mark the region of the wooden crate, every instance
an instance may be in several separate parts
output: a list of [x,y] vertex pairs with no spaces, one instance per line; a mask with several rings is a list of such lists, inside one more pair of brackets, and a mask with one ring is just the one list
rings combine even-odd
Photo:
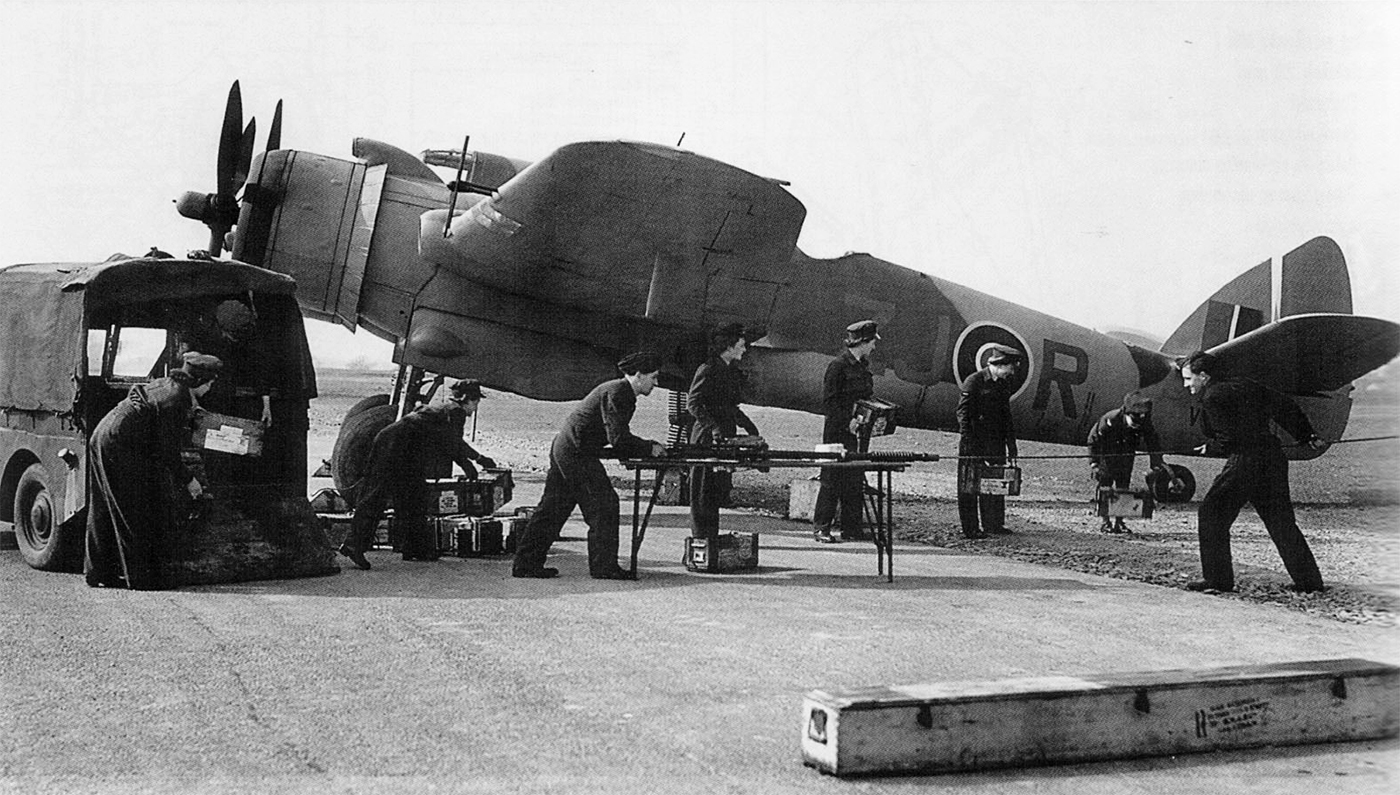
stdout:
[[1400,729],[1399,668],[1358,658],[1203,669],[864,688],[809,692],[802,708],[802,755],[805,764],[839,776],[910,771],[949,772],[1179,754],[1230,749],[1395,737]]
[[816,500],[820,489],[820,481],[815,478],[790,481],[789,489],[789,496],[788,519],[802,521],[809,521],[813,519]]

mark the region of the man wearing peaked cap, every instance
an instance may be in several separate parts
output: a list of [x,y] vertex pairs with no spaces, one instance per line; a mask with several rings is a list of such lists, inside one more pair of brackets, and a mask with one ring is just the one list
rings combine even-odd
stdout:
[[600,459],[607,446],[619,457],[629,458],[662,456],[666,449],[659,443],[632,435],[630,427],[638,395],[647,396],[655,389],[662,363],[660,357],[648,351],[626,355],[617,365],[623,376],[597,386],[573,409],[553,441],[543,496],[520,538],[513,562],[512,576],[519,578],[550,578],[558,575],[558,569],[544,566],[549,550],[575,507],[579,507],[588,526],[587,542],[590,576],[596,579],[629,580],[634,576],[618,564],[620,500]]
[[880,340],[877,323],[872,320],[863,320],[851,324],[846,329],[846,347],[873,340]]
[[455,462],[469,479],[478,477],[474,464],[494,469],[496,462],[476,451],[463,437],[467,417],[475,413],[482,395],[479,382],[466,379],[449,385],[445,399],[423,406],[382,429],[372,441],[364,475],[355,486],[355,509],[350,532],[338,550],[362,570],[372,567],[365,555],[373,541],[375,529],[389,504],[393,504],[401,554],[405,561],[431,561],[439,559],[437,539],[426,518],[433,504],[428,479],[451,477]]
[[970,538],[984,538],[988,533],[1003,534],[1011,532],[1005,526],[1005,496],[976,492],[981,470],[1015,463],[1017,448],[1009,402],[1015,389],[1013,377],[1023,357],[1016,349],[1001,344],[992,344],[987,366],[967,377],[961,385],[961,395],[955,411],[959,426],[958,499],[959,517],[963,536]]
[[1017,350],[1011,347],[1004,345],[994,343],[990,345],[991,350],[987,360],[989,364],[1019,363],[1023,358],[1022,354]]
[[[823,381],[823,443],[840,443],[849,451],[859,450],[859,423],[853,417],[857,401],[873,397],[873,377],[866,363],[880,337],[875,320],[862,320],[846,327],[845,350],[828,364]],[[863,505],[865,480],[863,472],[855,469],[828,468],[821,469],[820,485],[813,515],[814,537],[818,543],[836,543],[840,540],[855,540],[862,536]],[[834,524],[840,533],[840,539],[833,535]]]

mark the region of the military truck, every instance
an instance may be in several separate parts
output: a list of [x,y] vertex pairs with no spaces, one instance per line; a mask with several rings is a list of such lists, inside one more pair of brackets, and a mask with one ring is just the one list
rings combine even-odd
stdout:
[[22,264],[0,269],[0,517],[0,544],[8,534],[29,566],[48,571],[81,571],[88,497],[88,435],[133,386],[160,377],[179,361],[179,340],[202,323],[219,303],[235,298],[254,310],[256,331],[247,343],[270,378],[259,389],[270,393],[273,421],[266,429],[259,455],[230,460],[237,452],[196,447],[194,433],[182,456],[207,481],[207,499],[179,504],[175,532],[167,532],[167,581],[182,584],[310,575],[339,571],[307,501],[306,442],[308,403],[316,394],[315,377],[292,277],[235,261],[119,256],[103,262]]

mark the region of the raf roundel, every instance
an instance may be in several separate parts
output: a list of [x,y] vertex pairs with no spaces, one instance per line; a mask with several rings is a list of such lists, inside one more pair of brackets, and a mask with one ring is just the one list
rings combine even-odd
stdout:
[[1027,344],[1021,337],[1007,327],[993,323],[986,322],[970,325],[960,334],[955,347],[953,360],[955,380],[960,384],[973,373],[987,366],[988,360],[998,345],[1009,347],[1020,353],[1022,362],[1011,379],[1013,384],[1013,396],[1018,395],[1029,381],[1034,362],[1029,353]]

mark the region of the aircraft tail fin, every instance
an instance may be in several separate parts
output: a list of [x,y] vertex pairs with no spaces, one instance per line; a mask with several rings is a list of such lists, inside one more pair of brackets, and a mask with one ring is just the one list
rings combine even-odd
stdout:
[[1249,269],[1218,290],[1197,308],[1176,330],[1161,347],[1161,351],[1170,355],[1184,355],[1196,350],[1208,350],[1250,333],[1275,320],[1297,315],[1321,313],[1347,315],[1352,313],[1351,287],[1345,260],[1338,245],[1328,237],[1316,237],[1281,257],[1277,307],[1274,306],[1274,259],[1269,259]]

